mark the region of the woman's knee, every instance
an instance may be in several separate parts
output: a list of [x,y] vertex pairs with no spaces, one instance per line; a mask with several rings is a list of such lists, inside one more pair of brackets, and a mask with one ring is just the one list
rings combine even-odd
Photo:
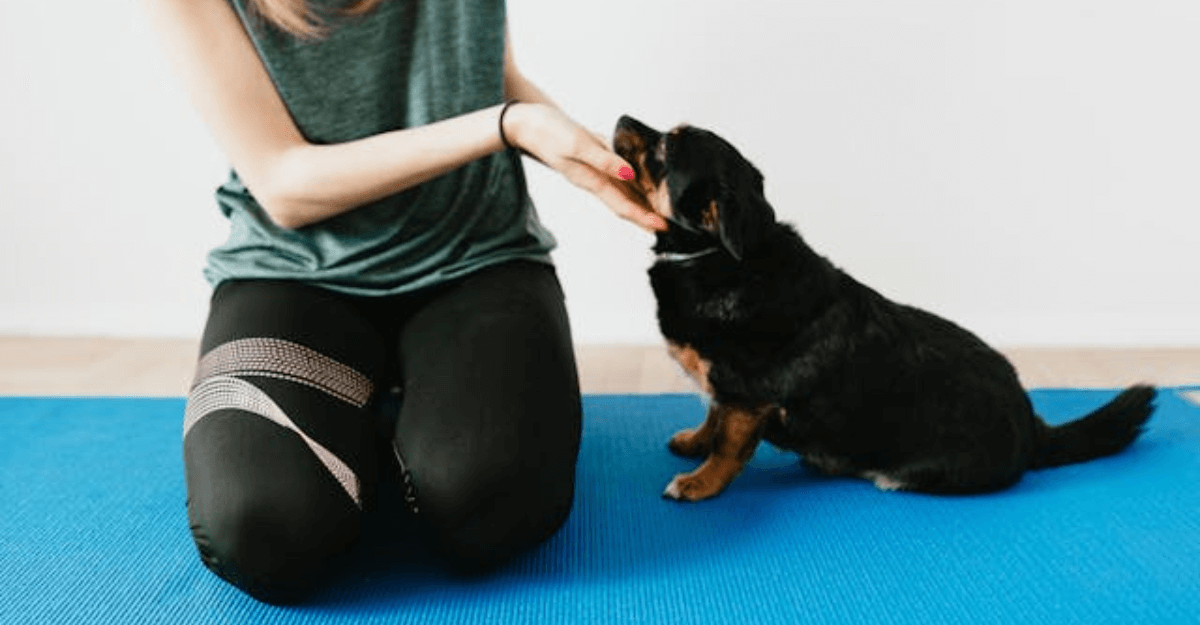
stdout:
[[202,561],[209,569],[252,596],[268,603],[287,603],[301,600],[321,579],[358,536],[361,513],[356,501],[320,461],[299,435],[268,420],[236,410],[220,410],[200,419],[184,438],[184,460],[188,494],[188,517]]
[[274,604],[294,603],[303,599],[320,583],[358,535],[360,519],[354,510],[339,506],[332,509],[315,503],[287,502],[276,496],[232,496],[224,497],[222,505],[203,510],[188,506],[193,536],[204,565],[224,579],[259,600]]
[[544,541],[558,531],[568,518],[574,498],[575,474],[573,462],[560,467],[530,466],[518,458],[504,458],[502,454],[489,454],[489,458],[476,457],[466,462],[414,469],[419,510],[429,530],[436,549],[455,567],[464,571],[479,571],[491,568]]

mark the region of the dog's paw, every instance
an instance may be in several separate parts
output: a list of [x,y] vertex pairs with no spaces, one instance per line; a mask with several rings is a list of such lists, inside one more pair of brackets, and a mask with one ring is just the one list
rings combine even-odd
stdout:
[[694,458],[705,457],[711,452],[712,441],[700,436],[697,429],[686,429],[676,433],[668,443],[668,447],[671,452],[682,457]]
[[663,497],[680,501],[687,501],[694,502],[712,497],[720,493],[725,485],[713,480],[693,474],[679,474],[669,483],[663,493]]

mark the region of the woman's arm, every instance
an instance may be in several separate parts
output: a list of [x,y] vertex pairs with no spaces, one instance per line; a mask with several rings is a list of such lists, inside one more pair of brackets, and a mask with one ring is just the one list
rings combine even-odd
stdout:
[[[351,142],[319,146],[306,142],[292,120],[238,18],[226,0],[143,0],[174,70],[192,102],[237,173],[273,221],[285,228],[298,228],[325,220],[431,179],[503,148],[498,131],[500,105],[424,126],[384,133]],[[513,128],[512,140],[531,134],[516,129],[530,127],[560,133],[567,119],[549,105],[514,106],[505,117],[506,129]],[[548,163],[571,164],[583,147],[567,141],[547,142],[545,135],[535,135],[518,144]],[[610,152],[602,161],[609,178],[625,163]],[[640,210],[632,200],[624,199],[626,211]],[[595,163],[598,156],[588,150],[583,160]],[[541,112],[515,110],[537,106],[547,109]]]
[[237,16],[226,0],[144,0],[147,10],[186,92],[244,183],[274,221],[285,228],[296,228],[324,220],[433,178],[502,148],[497,129],[499,106],[422,127],[396,131],[335,145],[316,145],[306,142],[293,122]]

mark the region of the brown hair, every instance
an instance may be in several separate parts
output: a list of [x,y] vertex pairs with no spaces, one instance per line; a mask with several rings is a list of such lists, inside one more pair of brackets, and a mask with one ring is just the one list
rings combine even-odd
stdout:
[[[310,0],[247,0],[250,9],[271,24],[285,32],[302,39],[318,39],[328,34],[325,18],[314,9]],[[383,0],[352,0],[346,7],[337,12],[340,14],[357,17],[374,10]]]

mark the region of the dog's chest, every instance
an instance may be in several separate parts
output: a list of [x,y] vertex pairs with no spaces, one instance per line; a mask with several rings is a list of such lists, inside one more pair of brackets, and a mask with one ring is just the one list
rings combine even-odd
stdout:
[[672,341],[668,338],[668,350],[670,355],[681,367],[684,371],[697,385],[703,393],[710,397],[714,395],[710,377],[712,362],[706,359],[693,347]]
[[737,283],[724,283],[700,271],[667,263],[657,263],[650,271],[651,284],[656,300],[661,330],[667,338],[686,343],[693,343],[698,339],[740,321],[745,307],[744,287]]
[[716,293],[695,303],[695,307],[697,316],[715,321],[729,321],[736,318],[743,295],[737,290],[728,290]]

